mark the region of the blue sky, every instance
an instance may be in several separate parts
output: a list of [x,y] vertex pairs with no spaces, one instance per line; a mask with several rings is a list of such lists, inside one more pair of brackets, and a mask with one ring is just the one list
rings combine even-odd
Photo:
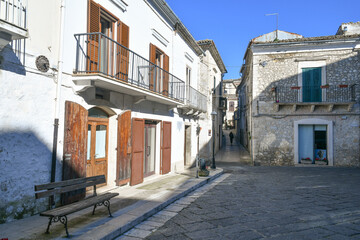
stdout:
[[276,29],[276,16],[266,16],[264,14],[279,13],[279,30],[282,30],[299,34],[308,37],[334,35],[341,23],[348,22],[355,22],[360,21],[360,0],[304,0],[298,1],[286,0],[257,0],[253,1],[233,0],[166,0],[169,5],[175,13],[189,30],[196,40],[210,39],[214,40],[228,71],[223,79],[239,78],[239,72],[247,45],[251,39],[258,36],[272,31]]

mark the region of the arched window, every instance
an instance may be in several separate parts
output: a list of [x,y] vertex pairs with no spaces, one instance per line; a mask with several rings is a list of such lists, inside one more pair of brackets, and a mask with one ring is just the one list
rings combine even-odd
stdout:
[[94,107],[94,108],[89,109],[88,114],[89,117],[102,118],[109,118],[109,116],[106,112],[99,108]]

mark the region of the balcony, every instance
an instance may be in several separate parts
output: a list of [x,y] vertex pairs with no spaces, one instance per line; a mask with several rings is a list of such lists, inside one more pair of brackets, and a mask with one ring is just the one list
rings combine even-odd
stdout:
[[289,105],[293,107],[293,111],[296,111],[298,107],[310,106],[310,111],[314,113],[316,106],[327,106],[329,113],[333,110],[334,106],[346,106],[348,111],[351,111],[353,106],[356,101],[356,84],[351,85],[343,84],[341,85],[334,85],[312,86],[293,86],[289,87],[283,86],[278,86],[271,89],[273,93],[275,111],[279,111],[281,106]]
[[79,92],[88,87],[98,87],[134,96],[136,102],[147,100],[157,102],[174,107],[184,103],[185,89],[185,83],[180,79],[127,48],[101,33],[87,33],[83,34],[76,34],[75,37],[77,42],[76,53],[76,67],[74,73],[73,80],[76,85],[80,87]]
[[23,0],[0,0],[0,52],[10,41],[14,40],[27,38],[28,34],[26,27],[26,6]]
[[182,109],[183,109],[183,114],[186,115],[196,115],[207,111],[207,97],[192,87],[188,85],[186,87],[186,95],[185,104],[181,106],[178,107]]

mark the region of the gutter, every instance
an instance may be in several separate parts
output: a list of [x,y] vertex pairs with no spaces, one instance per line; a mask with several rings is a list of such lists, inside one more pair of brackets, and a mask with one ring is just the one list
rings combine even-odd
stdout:
[[61,0],[60,12],[60,32],[59,41],[58,64],[58,73],[56,79],[57,84],[55,102],[55,115],[54,122],[53,145],[52,153],[51,174],[51,182],[55,182],[56,170],[57,149],[58,135],[59,118],[60,112],[60,108],[61,88],[62,82],[63,60],[63,46],[64,30],[65,10],[65,0]]

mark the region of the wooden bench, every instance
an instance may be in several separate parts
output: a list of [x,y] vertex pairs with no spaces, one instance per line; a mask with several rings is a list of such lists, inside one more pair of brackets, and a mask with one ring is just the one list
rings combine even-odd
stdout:
[[47,228],[46,233],[49,233],[49,229],[52,222],[59,222],[63,223],[66,231],[67,237],[69,237],[67,226],[67,215],[81,210],[89,207],[93,206],[93,210],[92,214],[94,215],[96,207],[103,205],[108,208],[109,216],[112,217],[110,209],[110,199],[120,194],[118,193],[110,193],[110,192],[99,195],[97,195],[96,190],[96,185],[106,183],[104,174],[99,176],[73,179],[64,181],[56,182],[45,184],[35,186],[35,195],[36,199],[53,196],[56,194],[61,194],[76,190],[83,189],[85,192],[85,188],[93,186],[93,195],[89,197],[70,204],[61,206],[56,208],[45,211],[40,213],[40,216],[44,216],[49,217],[49,222]]

